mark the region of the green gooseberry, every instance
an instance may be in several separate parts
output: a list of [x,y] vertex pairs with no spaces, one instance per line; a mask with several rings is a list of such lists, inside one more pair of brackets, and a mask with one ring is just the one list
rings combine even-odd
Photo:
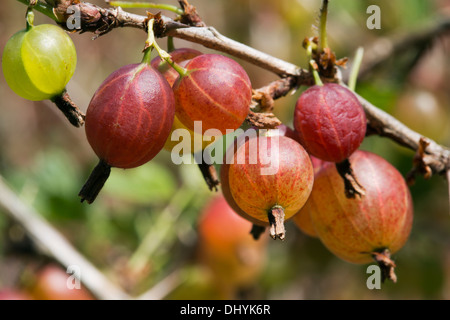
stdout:
[[26,99],[34,101],[39,101],[53,98],[62,95],[67,84],[73,75],[75,70],[77,60],[75,47],[69,35],[58,26],[49,24],[43,24],[36,26],[30,24],[27,28],[14,34],[8,41],[5,46],[2,59],[2,65],[3,71],[6,81],[12,90],[18,95]]

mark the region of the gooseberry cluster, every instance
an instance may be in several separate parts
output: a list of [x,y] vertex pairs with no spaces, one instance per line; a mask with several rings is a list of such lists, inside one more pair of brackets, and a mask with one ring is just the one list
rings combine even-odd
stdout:
[[[229,207],[252,226],[252,233],[256,239],[268,227],[273,238],[285,239],[284,221],[291,219],[307,234],[318,237],[328,249],[342,259],[355,263],[365,263],[374,258],[381,263],[403,246],[411,230],[413,209],[408,188],[401,174],[385,160],[372,153],[358,150],[366,134],[366,118],[363,108],[352,91],[336,83],[317,83],[302,93],[296,103],[293,118],[294,130],[282,125],[275,130],[248,129],[230,145],[224,157],[220,173],[223,196]],[[194,144],[195,137],[213,135],[211,129],[223,135],[242,126],[249,112],[252,98],[252,86],[249,76],[241,65],[231,58],[218,54],[205,54],[194,49],[182,48],[167,53],[160,49],[150,35],[141,62],[126,65],[111,73],[98,88],[90,102],[84,119],[86,136],[99,161],[79,193],[82,201],[93,203],[110,175],[111,168],[131,169],[151,161],[163,149],[174,151],[177,129],[184,129],[189,132],[191,152],[202,151],[212,140],[204,141],[198,149]],[[65,88],[75,69],[76,53],[69,36],[56,26],[44,25],[34,27],[28,18],[27,29],[16,34],[8,42],[4,51],[2,65],[7,82],[18,95],[30,100],[50,99],[56,101],[64,94]],[[354,175],[364,189],[364,193],[350,198],[346,195],[344,178],[335,168],[345,161],[350,164]],[[208,240],[211,235],[206,219],[200,230],[201,236]],[[154,48],[160,56],[151,60],[150,56]],[[201,130],[196,130],[196,121],[201,122]],[[233,226],[224,220],[222,227]],[[257,132],[256,136],[250,136],[250,131]],[[225,230],[217,230],[216,236]],[[152,31],[149,21],[149,35]]]
[[[237,129],[244,121],[249,110],[251,99],[251,86],[249,78],[244,69],[234,60],[218,54],[202,54],[195,50],[185,48],[176,50],[166,59],[156,58],[149,62],[145,55],[142,63],[125,66],[111,74],[103,83],[94,95],[88,107],[85,127],[88,140],[100,161],[79,193],[82,200],[92,203],[109,176],[111,167],[127,169],[139,166],[153,159],[164,147],[171,151],[174,146],[174,139],[172,135],[176,129],[186,129],[190,134],[192,152],[196,151],[193,143],[196,139],[194,135],[201,135],[215,124],[224,134],[227,128]],[[203,132],[194,132],[194,120],[206,125]],[[202,143],[201,148],[205,148],[209,143]],[[214,118],[214,112],[221,115]]]

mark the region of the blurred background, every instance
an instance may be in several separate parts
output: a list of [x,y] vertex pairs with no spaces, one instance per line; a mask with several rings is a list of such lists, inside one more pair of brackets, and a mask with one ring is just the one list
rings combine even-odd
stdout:
[[[201,225],[205,212],[230,209],[214,203],[220,201],[220,192],[209,191],[196,164],[175,166],[168,152],[163,151],[150,162],[136,169],[125,170],[115,169],[94,204],[80,203],[77,194],[98,160],[86,140],[84,130],[72,127],[50,101],[33,102],[22,99],[13,93],[0,74],[0,174],[26,205],[35,209],[113,282],[132,295],[139,295],[161,283],[170,274],[171,279],[159,297],[164,299],[450,299],[450,221],[447,183],[443,177],[435,176],[428,180],[419,177],[411,189],[414,202],[414,223],[409,241],[394,257],[397,264],[398,283],[385,282],[379,291],[366,288],[367,265],[354,265],[340,260],[327,251],[319,241],[304,234],[290,221],[286,222],[287,234],[285,242],[273,241],[266,235],[255,244],[239,238],[238,227],[229,227],[224,239],[219,238],[220,232],[203,235]],[[450,147],[450,38],[447,33],[426,44],[394,54],[357,81],[356,92],[420,133]],[[301,44],[304,38],[316,35],[320,0],[190,0],[206,24],[213,26],[224,35],[299,66],[306,67],[306,56]],[[396,39],[427,30],[450,16],[450,0],[376,1],[381,10],[381,29],[369,30],[366,26],[368,1],[341,0],[330,2],[328,28],[329,44],[339,58],[349,57],[348,68],[343,70],[344,77],[350,68],[356,49],[363,46],[366,56],[389,49]],[[138,29],[122,28],[92,41],[93,34],[71,34],[78,53],[77,70],[66,88],[74,101],[85,111],[93,94],[107,75],[125,64],[140,62],[146,34]],[[36,286],[38,271],[54,261],[40,254],[21,228],[0,210],[0,290],[25,289]],[[399,146],[384,137],[367,137],[361,148],[372,151],[384,157],[405,175],[411,168],[414,152]],[[14,33],[24,28],[26,7],[17,1],[3,1],[0,13],[0,51]],[[295,103],[304,87],[275,103],[275,114],[290,127]],[[278,77],[240,60],[248,72],[254,88],[262,87]],[[175,47],[192,47],[207,53],[213,51],[175,38]],[[54,23],[42,14],[36,13],[35,24]],[[205,249],[209,241],[219,246],[217,250]],[[166,39],[158,39],[161,47],[166,48]],[[144,14],[146,10],[128,9],[132,12]],[[91,0],[95,4],[106,6],[105,2]],[[177,0],[164,2],[177,5]],[[162,12],[173,18],[174,13]]]

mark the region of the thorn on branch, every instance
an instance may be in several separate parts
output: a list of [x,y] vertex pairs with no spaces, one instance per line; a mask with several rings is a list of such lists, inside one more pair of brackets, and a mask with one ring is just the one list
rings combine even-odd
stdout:
[[146,25],[145,30],[148,30],[148,22],[152,19],[154,20],[153,25],[153,30],[155,37],[159,38],[166,33],[166,28],[165,24],[162,20],[161,12],[155,13],[157,14],[152,14],[151,12],[147,12],[147,17],[144,21],[145,27]]
[[281,123],[281,121],[272,113],[257,113],[252,111],[251,110],[247,116],[246,120],[250,125],[260,129],[274,129],[278,127]]
[[273,110],[274,106],[274,99],[273,99],[271,94],[265,91],[259,91],[253,90],[253,93],[252,100],[256,102],[256,103],[259,107],[259,111],[262,112],[270,112]]
[[419,141],[419,145],[417,151],[413,158],[413,167],[406,176],[407,183],[412,186],[415,182],[415,177],[417,173],[422,174],[425,179],[429,179],[432,175],[432,170],[429,165],[427,165],[425,160],[426,156],[426,150],[430,143],[425,137],[421,137]]
[[189,4],[187,0],[180,0],[178,1],[182,9],[184,10],[184,14],[180,17],[179,21],[184,24],[196,27],[206,27],[206,25],[200,17],[197,12],[196,8],[190,4]]
[[[274,107],[274,100],[278,99],[285,96],[292,90],[296,90],[299,85],[299,79],[293,76],[289,76],[272,82],[266,86],[254,90],[252,99],[255,104],[254,108],[259,105],[258,111],[263,112],[271,112]],[[311,77],[311,86],[313,83],[313,78]]]

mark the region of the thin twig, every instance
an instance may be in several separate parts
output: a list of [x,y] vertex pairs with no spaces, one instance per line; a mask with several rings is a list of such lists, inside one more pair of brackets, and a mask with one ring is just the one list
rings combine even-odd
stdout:
[[[187,40],[237,57],[277,74],[281,77],[294,77],[298,80],[291,82],[297,86],[311,84],[311,73],[295,65],[262,52],[226,37],[211,27],[189,27],[165,16],[161,16],[160,26],[155,33],[158,37],[171,36]],[[450,166],[450,150],[408,128],[396,119],[375,106],[365,99],[357,94],[358,99],[362,103],[368,119],[369,131],[388,138],[417,152],[420,139],[424,138],[430,142],[427,152],[426,164],[436,173],[445,175]],[[81,15],[81,32],[91,32],[102,35],[118,27],[131,27],[146,30],[147,17],[126,12],[119,8],[104,8],[80,1],[78,5]],[[448,30],[450,23],[448,19],[438,25],[437,30]],[[416,42],[430,34],[430,30],[416,37],[412,36],[410,42]],[[408,43],[398,44],[399,48],[407,47]],[[29,4],[29,0],[17,0],[23,3]],[[68,8],[55,8],[63,12]],[[432,30],[433,35],[439,31]],[[71,1],[65,1],[66,5]]]
[[79,267],[81,271],[81,281],[93,294],[97,298],[103,300],[129,299],[129,296],[107,278],[93,265],[74,248],[65,238],[65,237],[44,220],[40,214],[30,207],[24,204],[22,200],[8,187],[0,175],[0,206],[11,218],[19,223],[27,232],[39,249],[45,254],[54,259],[66,267],[71,265],[75,265]]
[[434,174],[445,174],[450,167],[450,149],[441,145],[430,139],[422,136],[422,135],[412,130],[392,116],[378,108],[362,97],[356,94],[357,98],[361,103],[365,111],[370,130],[380,136],[387,137],[395,142],[416,152],[420,146],[420,142],[423,138],[429,143],[427,147],[426,154],[424,158],[424,163],[431,168]]

